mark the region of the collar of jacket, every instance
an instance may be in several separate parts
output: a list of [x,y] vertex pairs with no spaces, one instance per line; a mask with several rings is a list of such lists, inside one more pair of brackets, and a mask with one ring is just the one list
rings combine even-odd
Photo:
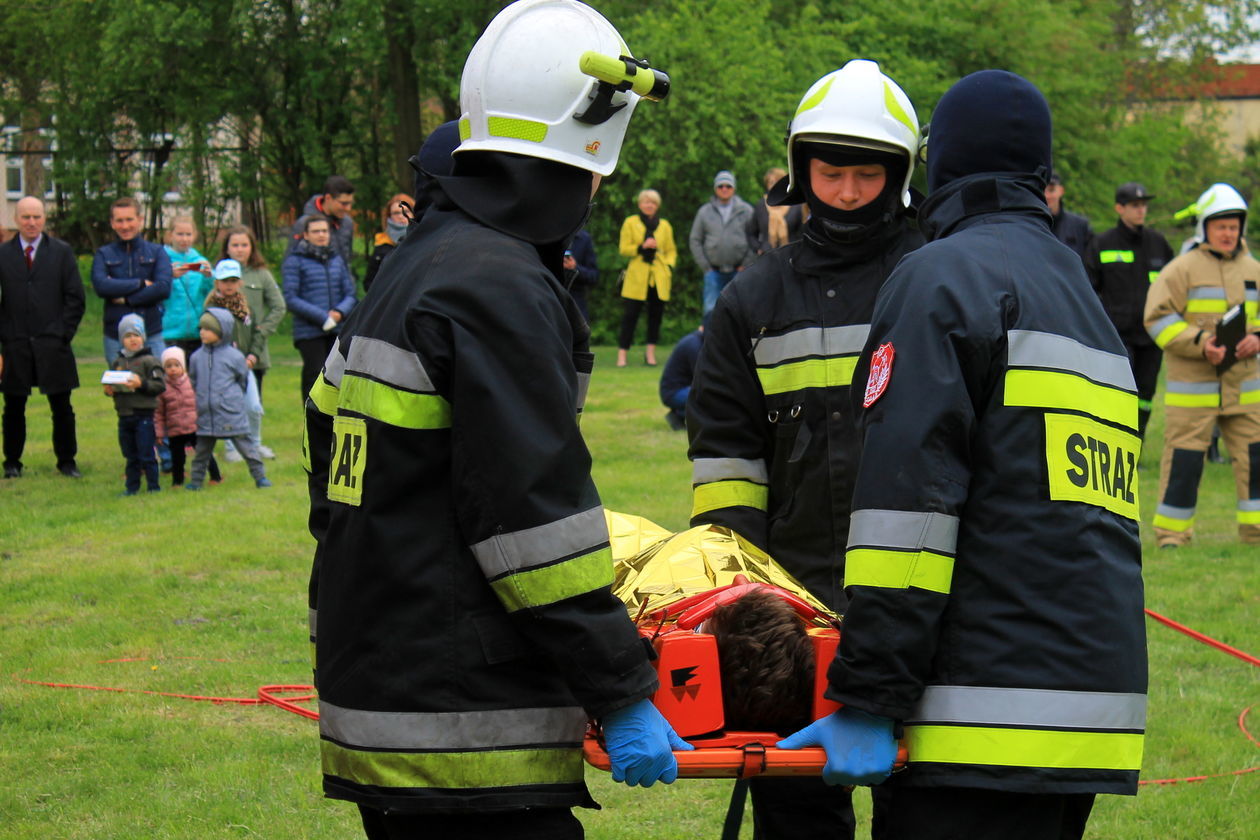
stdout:
[[854,237],[846,236],[839,238],[828,236],[826,229],[815,216],[811,216],[802,229],[802,236],[800,244],[792,258],[793,269],[806,274],[831,274],[872,259],[885,252],[906,230],[906,221],[902,215],[891,219],[884,215],[877,223],[858,228],[862,235]]
[[129,240],[123,240],[117,237],[111,244],[122,252],[126,253],[134,249],[138,252],[143,252],[149,247],[149,243],[144,239],[142,235],[138,235]]
[[307,240],[303,238],[298,240],[293,249],[294,253],[326,263],[332,258],[333,252],[330,246],[314,246]]
[[435,183],[455,205],[477,221],[495,230],[538,246],[565,243],[586,222],[590,208],[592,175],[589,171],[547,160],[500,152],[466,152],[456,157],[454,174],[432,176]]
[[981,217],[996,213],[1025,215],[1037,220],[1049,230],[1052,220],[1049,210],[1045,203],[1042,182],[1032,174],[1023,175],[1014,173],[980,173],[952,181],[929,196],[925,201],[920,212],[920,228],[928,241],[939,239],[977,223]]
[[1227,254],[1214,249],[1206,242],[1199,243],[1198,249],[1219,260],[1232,260],[1246,251],[1246,244],[1240,239],[1239,244],[1233,252]]

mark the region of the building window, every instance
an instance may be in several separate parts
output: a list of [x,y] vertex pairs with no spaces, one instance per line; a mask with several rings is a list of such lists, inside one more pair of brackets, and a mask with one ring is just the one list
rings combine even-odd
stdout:
[[22,157],[7,157],[5,166],[6,192],[8,198],[19,199],[24,196],[23,185]]

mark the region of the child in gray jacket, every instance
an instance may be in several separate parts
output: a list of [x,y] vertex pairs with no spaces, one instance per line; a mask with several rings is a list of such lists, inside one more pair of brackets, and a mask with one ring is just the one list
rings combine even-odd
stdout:
[[233,317],[225,308],[212,307],[200,316],[199,331],[202,345],[189,359],[188,373],[194,387],[197,407],[197,441],[187,490],[200,490],[207,466],[219,438],[231,439],[244,458],[257,487],[263,488],[272,486],[265,474],[264,464],[252,439],[246,411],[246,390],[250,374],[244,355],[232,345]]

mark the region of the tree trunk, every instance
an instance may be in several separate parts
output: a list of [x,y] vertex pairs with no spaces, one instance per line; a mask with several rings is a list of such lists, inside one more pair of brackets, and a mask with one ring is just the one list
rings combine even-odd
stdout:
[[410,193],[413,185],[413,173],[407,161],[418,150],[423,139],[420,112],[420,99],[418,73],[412,49],[415,39],[415,30],[411,17],[405,13],[405,5],[386,3],[383,7],[390,91],[393,99],[393,109],[396,121],[393,134],[393,175],[398,191]]

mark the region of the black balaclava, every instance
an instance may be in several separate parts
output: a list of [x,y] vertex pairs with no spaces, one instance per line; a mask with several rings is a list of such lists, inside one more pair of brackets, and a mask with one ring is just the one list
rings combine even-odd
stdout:
[[452,154],[460,143],[458,121],[452,120],[438,126],[425,140],[416,154],[408,162],[415,171],[413,191],[416,203],[413,209],[413,220],[419,220],[432,201],[427,189],[434,176],[447,176],[451,174],[454,164]]
[[[887,152],[826,143],[804,142],[798,143],[794,151],[794,168],[800,175],[802,189],[812,217],[819,217],[844,227],[856,226],[864,227],[881,220],[887,212],[897,216],[903,211],[902,194],[907,162],[904,156]],[[823,203],[812,191],[809,174],[809,162],[813,158],[833,166],[855,166],[875,164],[883,165],[886,171],[885,185],[879,196],[865,206],[849,211],[842,210]]]
[[1044,183],[1052,169],[1052,130],[1050,109],[1043,95],[1032,83],[1014,73],[1000,70],[985,70],[968,75],[956,83],[944,94],[932,116],[928,144],[927,177],[929,194],[958,179],[981,173],[998,173],[1034,175]]

